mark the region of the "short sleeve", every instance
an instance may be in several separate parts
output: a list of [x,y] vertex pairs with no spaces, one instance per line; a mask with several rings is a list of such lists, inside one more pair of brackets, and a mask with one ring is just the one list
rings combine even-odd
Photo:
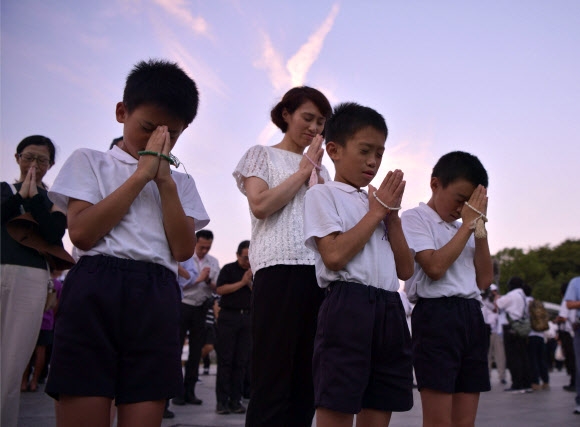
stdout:
[[415,209],[411,209],[402,214],[401,218],[403,230],[410,249],[415,253],[431,249],[436,249],[435,242],[433,236],[419,212]]
[[331,192],[329,188],[322,184],[317,184],[306,192],[304,204],[304,237],[306,247],[317,252],[317,248],[314,237],[321,238],[333,233],[342,231],[343,227],[343,222],[339,215]]
[[580,301],[580,277],[575,277],[570,281],[565,294],[564,296],[564,300],[567,301]]
[[245,195],[246,193],[244,185],[245,179],[249,177],[258,177],[270,185],[269,166],[269,157],[265,146],[258,145],[250,148],[240,160],[233,173],[235,180],[240,191]]
[[330,175],[328,171],[324,165],[322,165],[322,169],[321,170],[320,175],[324,180],[325,183],[331,181]]
[[219,262],[217,259],[212,257],[212,266],[210,276],[212,282],[216,283],[218,279],[220,271]]
[[48,194],[50,199],[57,207],[66,212],[70,198],[81,200],[94,204],[102,200],[102,196],[99,187],[97,175],[90,159],[90,151],[86,149],[78,149],[71,154],[62,167],[53,184]]
[[226,284],[230,284],[236,282],[231,279],[231,270],[229,265],[224,266],[220,271],[216,282],[216,287],[218,287],[222,286]]
[[207,226],[210,221],[210,219],[206,211],[198,191],[194,180],[191,176],[174,171],[172,175],[177,185],[179,197],[186,216],[193,218],[195,222],[195,230],[197,231]]

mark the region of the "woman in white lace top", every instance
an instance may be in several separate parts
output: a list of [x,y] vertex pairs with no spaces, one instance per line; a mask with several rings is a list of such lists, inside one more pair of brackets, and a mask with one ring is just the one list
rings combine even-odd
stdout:
[[252,228],[250,251],[250,261],[254,275],[252,315],[253,337],[251,398],[246,419],[246,426],[311,426],[314,411],[312,376],[312,352],[318,311],[323,295],[316,282],[313,253],[305,247],[303,235],[303,200],[309,184],[322,183],[330,179],[328,172],[320,163],[323,155],[322,136],[326,119],[330,116],[332,109],[326,97],[318,90],[304,86],[291,89],[271,111],[272,121],[284,134],[281,142],[273,146],[253,146],[243,156],[233,174],[240,190],[248,199],[251,214]]

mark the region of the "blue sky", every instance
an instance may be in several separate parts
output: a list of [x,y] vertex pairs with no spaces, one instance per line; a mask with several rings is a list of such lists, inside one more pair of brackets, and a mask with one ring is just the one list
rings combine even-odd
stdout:
[[[201,99],[198,117],[180,138],[174,151],[194,178],[212,220],[208,228],[216,234],[213,251],[222,264],[233,261],[237,243],[251,236],[247,201],[237,189],[231,174],[242,154],[253,144],[276,144],[282,136],[269,122],[269,110],[288,88],[304,83],[322,90],[334,104],[351,100],[373,107],[385,116],[390,130],[385,158],[374,185],[391,169],[402,168],[408,181],[402,208],[410,208],[429,198],[428,182],[432,166],[441,155],[453,150],[464,150],[479,156],[490,175],[488,225],[492,253],[506,247],[526,248],[558,244],[567,238],[580,238],[580,167],[580,1],[466,1],[272,1],[104,0],[96,2],[19,0],[1,2],[1,64],[0,101],[1,179],[11,181],[19,176],[13,154],[18,141],[31,134],[45,134],[58,145],[57,163],[44,179],[50,185],[67,156],[79,146],[105,150],[113,138],[122,134],[122,126],[114,120],[115,104],[121,100],[124,81],[132,66],[141,59],[164,58],[178,62],[198,83]],[[329,160],[323,161],[332,172]]]

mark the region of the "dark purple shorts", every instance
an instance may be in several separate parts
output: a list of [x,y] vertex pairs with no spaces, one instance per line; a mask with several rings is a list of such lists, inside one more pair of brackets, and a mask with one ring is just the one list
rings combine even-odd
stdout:
[[315,399],[315,406],[340,412],[355,414],[364,408],[389,412],[410,410],[413,406],[412,385],[411,341],[405,314],[399,294],[356,283],[344,282],[333,282],[329,287],[319,313],[313,360]]
[[59,395],[82,396],[100,396],[114,398],[117,404],[123,404],[166,399],[175,396],[182,386],[181,347],[179,340],[180,292],[174,273],[159,264],[101,256],[84,256],[66,276],[55,322],[54,344],[46,392],[57,400]]
[[413,345],[413,362],[419,389],[425,388],[450,393],[478,393],[490,390],[487,354],[487,333],[479,300],[456,297],[431,298],[420,299],[414,308],[412,315]]

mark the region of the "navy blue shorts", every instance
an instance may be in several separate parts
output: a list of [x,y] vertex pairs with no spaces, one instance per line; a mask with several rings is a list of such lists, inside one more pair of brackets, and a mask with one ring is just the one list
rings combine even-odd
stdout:
[[412,311],[413,349],[413,362],[419,390],[425,388],[450,393],[477,393],[491,390],[490,386],[487,355],[487,332],[483,318],[480,302],[476,300],[457,297],[442,297],[444,298],[420,299]]
[[46,392],[57,400],[59,395],[82,396],[98,396],[114,398],[117,404],[124,404],[167,399],[177,395],[182,386],[181,347],[179,339],[180,291],[174,273],[159,264],[101,256],[84,256],[66,276],[55,322],[54,344]]
[[363,408],[389,412],[410,410],[413,406],[412,381],[411,340],[405,314],[399,294],[356,283],[344,282],[333,282],[329,287],[319,312],[313,359],[315,406],[345,413],[357,414]]

